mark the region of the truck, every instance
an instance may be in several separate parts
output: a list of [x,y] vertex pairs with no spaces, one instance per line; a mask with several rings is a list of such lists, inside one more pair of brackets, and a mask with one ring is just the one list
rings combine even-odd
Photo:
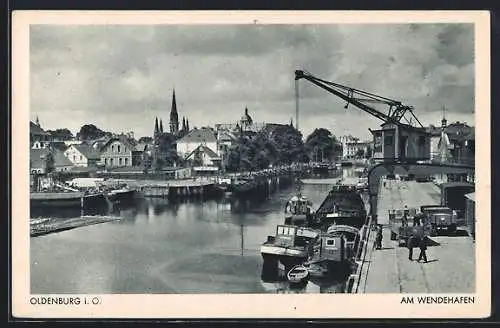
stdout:
[[421,212],[424,216],[423,219],[427,224],[431,226],[431,236],[435,236],[439,234],[439,232],[444,231],[451,233],[456,232],[457,228],[457,212],[454,210],[446,206],[434,205],[425,205],[421,207]]
[[398,246],[406,246],[409,238],[412,234],[416,236],[422,238],[431,235],[431,226],[422,221],[420,226],[413,226],[412,221],[413,216],[417,215],[415,208],[409,208],[408,211],[407,222],[404,222],[404,210],[389,210],[389,228],[391,232],[391,240],[398,240]]
[[475,191],[475,186],[473,183],[463,182],[449,182],[441,184],[441,205],[451,208],[457,212],[457,219],[463,219],[465,215],[465,209],[466,199],[465,195],[471,193]]

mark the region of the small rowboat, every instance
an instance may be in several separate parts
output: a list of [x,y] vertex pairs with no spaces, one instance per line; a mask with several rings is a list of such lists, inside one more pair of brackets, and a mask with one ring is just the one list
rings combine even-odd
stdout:
[[288,272],[287,277],[290,283],[292,283],[297,284],[302,282],[308,278],[309,276],[309,272],[307,268],[301,265],[296,265],[298,266],[295,266]]

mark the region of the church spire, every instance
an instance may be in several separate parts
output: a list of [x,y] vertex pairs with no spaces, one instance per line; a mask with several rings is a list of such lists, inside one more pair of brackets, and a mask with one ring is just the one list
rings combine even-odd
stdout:
[[185,117],[183,117],[182,126],[182,130],[183,132],[186,131],[186,121]]
[[190,131],[189,122],[187,118],[186,119],[186,131],[190,132],[188,131]]
[[155,137],[157,136],[159,132],[158,119],[156,116],[155,121],[154,136]]
[[40,126],[39,119],[37,115],[36,117],[36,125],[39,126]]
[[441,128],[444,129],[447,127],[447,121],[445,117],[446,108],[443,105],[442,111],[443,109],[443,117],[441,123]]
[[170,131],[173,135],[179,131],[179,124],[177,108],[176,102],[175,89],[173,89],[172,102],[171,106],[170,119]]
[[164,132],[163,128],[163,124],[161,119],[160,120],[159,130],[161,134],[162,133]]

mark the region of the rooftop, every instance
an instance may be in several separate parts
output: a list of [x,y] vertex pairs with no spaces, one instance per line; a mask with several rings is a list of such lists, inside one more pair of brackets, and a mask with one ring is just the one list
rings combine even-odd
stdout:
[[217,142],[216,137],[214,131],[210,129],[206,128],[202,128],[200,129],[194,129],[190,131],[190,132],[176,142],[200,143],[205,142]]

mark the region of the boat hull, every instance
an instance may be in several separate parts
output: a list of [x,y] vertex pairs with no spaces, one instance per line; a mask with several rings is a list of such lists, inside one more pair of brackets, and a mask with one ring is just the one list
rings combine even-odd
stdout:
[[261,253],[263,260],[262,276],[262,280],[266,281],[267,280],[286,279],[286,273],[290,271],[294,267],[303,263],[307,260],[307,256],[301,256],[281,255],[270,253]]

